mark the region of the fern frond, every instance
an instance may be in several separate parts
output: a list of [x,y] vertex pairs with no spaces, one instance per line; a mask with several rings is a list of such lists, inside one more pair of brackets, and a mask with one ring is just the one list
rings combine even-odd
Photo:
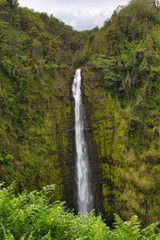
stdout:
[[121,220],[121,218],[117,215],[115,215],[115,229],[114,231],[116,235],[116,239],[121,240],[125,239],[134,240],[140,239],[141,235],[140,232],[140,228],[141,226],[137,216],[133,216],[129,221],[125,221]]

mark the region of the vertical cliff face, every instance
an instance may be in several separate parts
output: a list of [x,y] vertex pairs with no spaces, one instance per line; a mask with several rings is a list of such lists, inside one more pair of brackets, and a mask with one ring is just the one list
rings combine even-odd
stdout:
[[[101,84],[102,77],[101,72],[93,69],[82,68],[82,99],[86,118],[85,119],[84,133],[87,146],[91,171],[91,185],[94,202],[94,207],[97,213],[102,212],[108,224],[112,225],[113,219],[113,213],[116,211],[115,194],[116,185],[119,184],[119,176],[116,170],[116,167],[119,163],[121,158],[120,147],[121,136],[120,135],[120,127],[121,116],[121,112],[118,108],[116,102]],[[43,167],[43,176],[40,176],[44,183],[56,183],[57,185],[56,196],[66,201],[68,207],[75,210],[77,213],[76,197],[75,174],[75,158],[76,152],[75,141],[74,118],[74,102],[71,90],[73,79],[74,71],[70,71],[62,69],[64,70],[54,70],[52,73],[53,80],[50,79],[46,97],[51,102],[47,105],[44,117],[46,122],[40,132],[42,135],[45,127],[45,134],[50,144],[46,153],[47,159],[42,163],[44,156],[42,151],[39,160],[39,167],[41,172]],[[45,107],[42,103],[41,108]],[[41,181],[38,186],[41,186]]]
[[[86,67],[82,69],[82,96],[85,115],[85,127],[84,131],[89,155],[89,160],[91,167],[91,186],[94,199],[94,207],[97,213],[102,212],[108,224],[112,225],[113,219],[113,213],[117,213],[126,219],[135,214],[139,215],[144,224],[148,224],[148,220],[152,217],[151,222],[156,221],[159,216],[159,185],[157,179],[159,179],[159,158],[160,154],[159,129],[159,111],[157,105],[151,105],[146,94],[145,103],[141,96],[146,88],[146,86],[139,89],[139,94],[134,101],[130,101],[122,108],[118,100],[109,93],[102,83],[102,74],[100,70],[90,69]],[[45,185],[56,183],[55,199],[65,200],[69,208],[74,209],[77,213],[76,198],[75,173],[75,153],[74,108],[74,102],[71,91],[71,87],[73,80],[75,69],[71,68],[51,68],[45,70],[42,77],[37,78],[35,75],[30,79],[17,80],[8,78],[4,73],[0,72],[1,113],[0,118],[0,180],[8,185],[14,180],[16,180],[19,190],[27,189],[31,190],[40,188]]]
[[[40,188],[45,185],[56,183],[55,199],[66,199],[73,206],[73,201],[71,193],[74,182],[73,144],[73,138],[74,116],[72,111],[70,87],[71,83],[71,77],[74,73],[74,69],[54,69],[56,68],[46,70],[42,78],[38,80],[34,76],[29,85],[24,85],[22,90],[19,86],[23,83],[19,81],[15,82],[11,79],[10,79],[1,72],[0,84],[1,83],[1,114],[0,119],[1,123],[0,128],[0,163],[1,167],[0,172],[0,180],[5,182],[8,186],[14,179],[17,183],[20,191],[27,188],[31,190]],[[25,88],[25,100],[19,100],[19,96]],[[20,88],[16,93],[16,86]]]
[[160,150],[159,133],[159,106],[156,102],[156,95],[152,92],[150,99],[146,91],[148,85],[147,81],[138,91],[137,96],[133,99],[128,100],[124,98],[119,102],[114,93],[110,94],[102,83],[103,79],[101,72],[94,69],[90,70],[85,67],[82,71],[83,77],[83,86],[84,96],[83,96],[86,114],[85,131],[88,147],[92,178],[92,189],[94,197],[94,206],[97,212],[102,212],[108,224],[112,224],[113,220],[113,213],[117,213],[125,219],[127,219],[135,214],[139,216],[144,225],[146,225],[159,219],[159,186],[156,179],[159,179],[159,154]]
[[60,199],[65,200],[69,208],[74,208],[74,187],[75,183],[74,174],[75,170],[74,153],[74,117],[73,102],[71,96],[71,91],[72,77],[71,77],[74,73],[74,69],[61,69],[59,70],[55,70],[54,81],[54,85],[52,89],[53,94],[52,99],[52,108],[49,113],[50,121],[50,130],[48,131],[52,133],[52,142],[51,144],[53,148],[52,155],[52,164],[56,163],[57,164],[56,168],[52,169],[51,175],[56,173],[57,177],[54,182],[61,193]]
[[119,131],[120,115],[117,105],[115,101],[111,96],[101,85],[102,76],[100,71],[92,70],[85,68],[82,71],[83,78],[84,102],[86,114],[85,128],[85,132],[88,145],[89,158],[91,166],[92,184],[92,189],[94,197],[94,206],[97,212],[102,212],[104,215],[108,224],[112,224],[113,220],[113,214],[115,211],[115,191],[116,181],[118,181],[118,175],[115,170],[115,166],[120,160],[120,136],[118,132]]

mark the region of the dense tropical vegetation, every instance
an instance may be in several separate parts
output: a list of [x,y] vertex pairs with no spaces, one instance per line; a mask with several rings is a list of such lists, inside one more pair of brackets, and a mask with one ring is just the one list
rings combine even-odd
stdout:
[[121,157],[115,156],[115,150],[110,154],[113,161],[112,166],[114,173],[112,180],[112,185],[115,190],[111,190],[116,201],[116,207],[111,211],[117,211],[125,218],[137,213],[142,220],[144,224],[148,224],[148,218],[153,221],[159,218],[159,197],[160,187],[159,183],[160,155],[160,95],[160,40],[160,13],[159,2],[150,0],[145,1],[133,0],[128,6],[117,8],[111,18],[105,22],[103,26],[95,37],[91,45],[89,43],[83,53],[82,59],[87,59],[88,62],[92,62],[97,68],[102,70],[103,74],[103,79],[101,83],[112,95],[116,100],[119,110],[117,110],[117,119],[119,126],[115,131],[121,142],[116,147],[121,149]]
[[48,240],[55,239],[60,240],[85,239],[104,240],[102,239],[113,240],[129,239],[132,240],[143,240],[160,239],[160,233],[157,227],[158,223],[152,225],[140,231],[141,225],[136,216],[134,216],[128,221],[124,222],[115,214],[115,229],[111,231],[110,228],[105,225],[100,215],[95,217],[93,212],[83,218],[79,215],[75,215],[71,212],[67,211],[63,203],[55,202],[50,203],[50,198],[46,197],[52,193],[53,193],[54,185],[44,187],[40,192],[36,191],[30,192],[31,193],[23,192],[21,195],[15,196],[14,183],[10,187],[2,189],[2,185],[1,184],[0,197],[0,238],[12,240],[17,239],[44,239]]
[[[132,231],[138,235],[128,239],[154,239],[159,237],[157,228],[158,223],[154,225],[157,233],[154,233],[152,224],[149,230],[140,231],[140,224],[134,215],[138,216],[144,227],[160,219],[160,121],[160,12],[159,1],[149,0],[131,0],[127,7],[119,6],[114,12],[111,18],[106,20],[102,28],[79,32],[74,30],[57,19],[44,13],[38,13],[26,8],[19,7],[17,0],[0,0],[0,163],[0,180],[5,183],[6,188],[16,179],[16,194],[23,193],[15,196],[11,190],[5,188],[1,190],[0,202],[1,206],[1,229],[2,239],[19,239],[23,238],[36,239],[53,239],[71,239],[72,234],[74,239],[98,239],[109,238],[111,234],[113,239],[124,239],[124,236],[132,236]],[[96,190],[99,195],[95,203],[97,207],[96,212],[100,209],[109,224],[113,223],[113,214],[116,213],[129,222],[123,222],[116,216],[116,229],[112,232],[106,228],[100,217],[95,218],[93,212],[81,226],[81,218],[65,211],[63,204],[49,202],[42,192],[22,193],[26,189],[30,190],[41,189],[45,185],[56,183],[56,189],[53,199],[60,200],[65,200],[70,208],[75,207],[73,198],[74,188],[74,132],[73,103],[71,98],[70,87],[75,69],[78,65],[82,66],[84,81],[84,98],[88,123],[91,130],[88,134],[92,137],[92,143],[94,150],[95,165],[97,170],[93,170],[93,180],[97,186]],[[62,226],[58,228],[59,218],[63,219]],[[47,222],[53,217],[53,226]],[[19,212],[15,221],[12,219]],[[146,234],[154,235],[150,238]],[[22,218],[24,222],[22,227]]]
[[[29,188],[33,189],[48,183],[56,182],[56,173],[52,174],[56,168],[58,173],[58,163],[54,160],[53,154],[58,144],[58,138],[56,128],[60,123],[61,115],[63,115],[63,122],[68,108],[69,113],[69,105],[67,101],[69,94],[69,87],[63,79],[68,79],[73,74],[73,70],[68,69],[62,73],[63,67],[72,66],[72,56],[76,49],[82,47],[83,43],[80,39],[84,39],[89,35],[87,31],[81,34],[75,31],[71,28],[52,16],[49,17],[46,13],[37,13],[27,8],[23,8],[19,7],[17,1],[12,1],[0,0],[0,63],[0,91],[1,95],[0,102],[1,106],[0,125],[1,150],[0,161],[1,167],[0,176],[1,180],[5,180],[6,184],[11,183],[14,178],[19,182],[19,189]],[[46,168],[47,173],[42,170]],[[64,138],[65,146],[67,144]],[[55,156],[56,160],[59,157]],[[43,174],[43,179],[40,178]]]

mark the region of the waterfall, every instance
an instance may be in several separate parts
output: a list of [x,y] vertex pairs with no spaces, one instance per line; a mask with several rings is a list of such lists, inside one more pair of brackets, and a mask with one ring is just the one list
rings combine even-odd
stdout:
[[90,188],[89,183],[89,171],[90,173],[88,158],[87,151],[87,147],[84,136],[84,118],[82,102],[81,95],[81,69],[77,69],[75,73],[74,79],[72,87],[72,91],[75,102],[75,134],[76,154],[76,176],[77,192],[78,210],[82,216],[84,213],[89,212],[92,210],[92,197]]

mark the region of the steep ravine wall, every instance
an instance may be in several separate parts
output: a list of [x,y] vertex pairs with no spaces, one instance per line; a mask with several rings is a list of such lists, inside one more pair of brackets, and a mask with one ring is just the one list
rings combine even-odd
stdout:
[[115,206],[115,192],[116,184],[119,180],[118,174],[116,173],[115,166],[121,158],[120,147],[119,125],[120,121],[120,116],[119,111],[117,105],[115,101],[107,91],[101,85],[102,78],[101,71],[91,70],[84,68],[82,71],[83,80],[82,82],[83,86],[83,90],[84,96],[83,95],[85,109],[86,113],[86,120],[85,124],[86,126],[85,133],[88,145],[89,159],[91,167],[92,175],[92,190],[94,197],[94,206],[97,213],[101,212],[106,220],[107,224],[111,225],[113,222],[113,213],[116,211]]
[[[26,81],[26,85],[28,84],[26,100],[20,102],[15,93],[16,89],[13,80],[1,73],[1,96],[2,106],[1,110],[0,141],[1,141],[0,148],[0,180],[5,182],[7,185],[16,180],[19,192],[25,189],[33,190],[49,184],[56,184],[55,199],[65,200],[68,207],[77,211],[76,200],[75,171],[74,108],[74,101],[72,96],[71,89],[75,68],[54,68],[52,69],[47,69],[41,80],[33,79],[31,85]],[[118,116],[117,106],[112,98],[101,85],[101,72],[86,67],[82,69],[82,89],[84,109],[86,114],[85,125],[85,135],[88,146],[89,158],[91,167],[92,185],[92,190],[94,197],[94,206],[97,213],[102,212],[107,220],[107,223],[111,224],[113,220],[114,204],[114,192],[116,179],[114,167],[118,151],[119,140],[117,136]],[[21,83],[17,81],[17,86]]]
[[[17,98],[21,93],[21,89],[17,93],[13,79],[8,78],[5,74],[1,73],[0,78],[1,94],[0,137],[0,181],[5,182],[8,186],[14,179],[17,183],[18,192],[24,189],[34,190],[38,189],[45,185],[56,183],[55,198],[58,199],[66,200],[70,208],[73,208],[74,204],[72,195],[74,191],[73,189],[74,183],[74,168],[73,155],[74,117],[72,112],[70,86],[72,81],[71,77],[74,73],[75,69],[70,68],[64,69],[52,69],[47,69],[42,78],[38,80],[34,78],[31,83],[27,79],[25,85],[25,100],[21,101]],[[18,81],[17,84],[18,87],[22,82]]]
[[[89,159],[91,167],[92,185],[92,190],[94,197],[94,206],[97,213],[101,212],[109,225],[113,223],[113,213],[117,213],[126,220],[135,214],[137,214],[142,222],[146,225],[159,219],[159,185],[157,179],[159,179],[159,158],[160,154],[159,129],[159,110],[152,108],[144,112],[146,117],[143,117],[142,105],[145,107],[143,98],[139,104],[140,94],[135,102],[129,101],[125,106],[117,100],[115,96],[111,95],[104,86],[101,71],[92,68],[84,67],[82,70],[82,89],[84,110],[86,115],[85,124],[85,136],[88,147]],[[8,77],[2,72],[0,72],[0,101],[1,105],[0,124],[0,181],[8,185],[14,180],[17,182],[17,191],[40,189],[43,186],[50,184],[56,184],[54,198],[66,201],[67,206],[77,212],[76,199],[75,170],[74,109],[74,101],[72,96],[71,89],[75,68],[51,68],[44,71],[42,76],[33,76],[33,79],[12,79]],[[136,112],[137,107],[141,110]]]
[[135,98],[129,100],[126,98],[118,98],[113,91],[108,92],[105,86],[103,77],[100,70],[84,68],[82,69],[83,81],[83,98],[86,114],[86,129],[85,134],[88,145],[89,158],[91,166],[92,176],[92,189],[94,196],[94,206],[97,212],[101,212],[106,220],[107,224],[112,225],[113,221],[113,213],[116,213],[124,219],[128,219],[134,215],[138,215],[144,227],[145,226],[159,220],[160,213],[159,208],[160,187],[159,182],[159,172],[160,166],[159,162],[160,150],[159,132],[160,126],[159,120],[160,114],[159,107],[154,98],[154,93],[150,98],[144,94],[147,84],[139,88],[139,92]]

